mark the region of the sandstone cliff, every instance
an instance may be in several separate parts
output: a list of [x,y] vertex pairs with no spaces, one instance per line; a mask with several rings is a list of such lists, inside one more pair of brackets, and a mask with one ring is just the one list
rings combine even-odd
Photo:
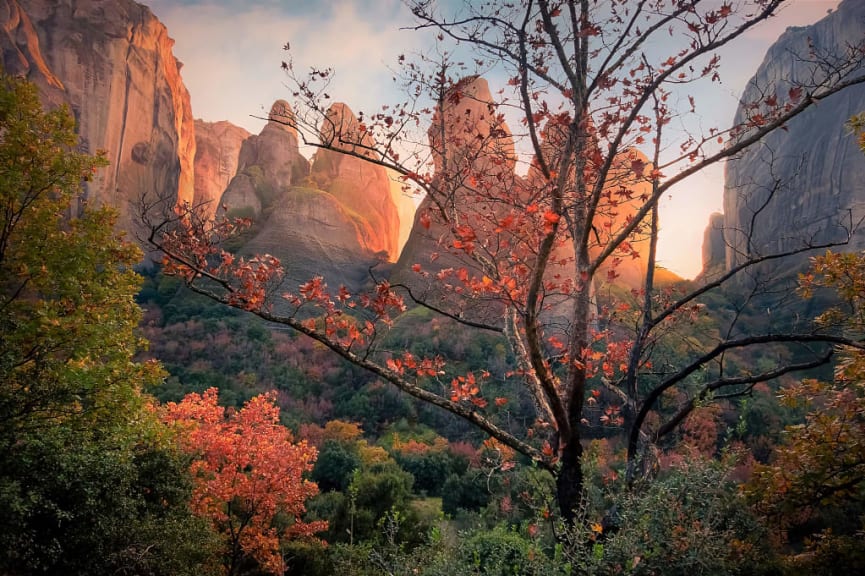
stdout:
[[180,75],[181,65],[172,54],[173,41],[164,27],[148,8],[129,0],[0,0],[0,47],[6,72],[25,76],[39,86],[44,100],[51,105],[67,104],[76,117],[83,150],[90,152],[105,150],[111,165],[86,186],[88,203],[113,205],[120,212],[119,227],[133,231],[137,216],[136,200],[144,191],[157,192],[172,201],[193,202],[195,141],[190,99]]
[[[859,85],[819,102],[810,110],[789,123],[786,131],[777,131],[737,159],[727,163],[724,202],[725,258],[727,269],[741,263],[749,256],[765,255],[795,248],[811,243],[837,240],[845,236],[845,228],[865,215],[865,161],[853,138],[845,133],[844,123],[853,115],[865,110],[865,86]],[[812,26],[788,29],[769,50],[763,62],[742,97],[743,103],[759,99],[767,86],[775,85],[778,94],[786,95],[791,81],[808,82],[812,70],[795,56],[807,56],[812,49],[817,53],[842,54],[846,44],[860,44],[864,38],[865,3],[860,0],[844,0],[836,10]],[[848,250],[865,248],[865,236],[860,232]],[[758,269],[765,273],[781,272],[781,264],[767,264]],[[746,110],[740,106],[735,119],[736,125],[746,118]],[[794,271],[797,266],[786,260],[784,270]],[[804,265],[808,255],[804,255],[796,261]]]
[[211,123],[196,118],[195,129],[196,151],[194,168],[195,184],[194,203],[210,220],[216,212],[221,198],[237,171],[241,146],[250,135],[248,131],[225,121]]

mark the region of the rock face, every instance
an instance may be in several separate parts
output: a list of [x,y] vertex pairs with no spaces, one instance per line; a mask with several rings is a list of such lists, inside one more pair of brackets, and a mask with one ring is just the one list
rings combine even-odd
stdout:
[[399,220],[399,230],[397,244],[398,249],[396,253],[397,257],[402,251],[411,233],[415,214],[417,206],[415,201],[416,195],[410,191],[404,190],[404,184],[395,173],[388,175],[390,183],[390,193],[392,201],[396,207]]
[[702,249],[702,266],[703,274],[711,273],[724,268],[726,261],[726,245],[724,239],[724,228],[725,220],[723,214],[716,212],[710,215],[710,221],[704,233]]
[[50,105],[67,104],[77,120],[82,149],[92,153],[105,149],[110,163],[86,189],[88,203],[113,205],[121,213],[118,224],[123,230],[133,231],[137,222],[136,201],[143,192],[156,192],[171,202],[193,202],[195,141],[190,99],[180,75],[181,65],[172,54],[173,41],[164,27],[148,8],[129,0],[0,0],[0,47],[6,72],[25,76],[39,86],[44,101]]
[[329,193],[312,188],[297,186],[282,190],[277,196],[272,212],[253,226],[253,238],[242,247],[245,253],[267,253],[277,256],[284,266],[289,288],[317,276],[322,276],[333,289],[343,284],[352,290],[358,290],[370,282],[368,268],[378,266],[379,276],[383,276],[386,262],[385,254],[369,251],[367,241],[375,236],[373,229],[363,218],[347,209]]
[[[844,123],[853,115],[865,110],[865,86],[858,85],[824,100],[788,124],[786,131],[777,131],[737,159],[727,163],[724,202],[725,263],[728,269],[741,263],[749,256],[764,255],[792,249],[815,243],[838,240],[846,235],[844,228],[860,220],[865,213],[865,196],[862,191],[865,180],[865,162],[854,138],[845,133]],[[817,53],[842,54],[846,44],[859,45],[864,37],[865,3],[860,0],[844,0],[836,10],[812,26],[788,29],[769,50],[763,62],[742,97],[743,103],[761,98],[760,87],[775,84],[777,93],[785,97],[791,81],[807,82],[812,72],[794,56],[800,54],[807,56],[810,42]],[[785,263],[761,265],[760,271],[766,273],[781,271],[780,266],[793,272],[797,267],[785,258]],[[858,233],[848,250],[865,248],[865,235]],[[746,111],[741,105],[734,122],[738,124],[746,118]],[[808,253],[797,260],[804,266]],[[715,248],[703,249],[714,253]]]
[[237,171],[241,146],[250,135],[248,131],[225,121],[213,123],[195,119],[195,129],[196,151],[194,169],[195,183],[194,204],[210,219],[215,215],[220,199]]
[[[328,192],[349,211],[362,215],[371,227],[371,234],[366,241],[366,247],[373,252],[386,252],[388,260],[396,260],[399,252],[399,215],[391,194],[391,183],[386,169],[356,157],[331,150],[321,149],[314,156],[310,179],[318,189]],[[358,134],[358,120],[348,106],[338,103],[330,108],[321,130],[322,141],[333,141],[338,148],[353,152],[357,147],[350,144],[338,144],[337,134],[350,135],[348,139],[362,141],[368,145],[373,144],[367,134]]]
[[[222,197],[221,203],[227,206],[229,215],[250,216],[254,222],[251,236],[241,249],[246,253],[270,253],[282,261],[290,284],[305,281],[319,274],[333,287],[343,284],[355,290],[370,280],[368,270],[370,266],[385,264],[397,254],[400,225],[396,207],[391,198],[390,182],[384,169],[336,152],[318,152],[312,165],[300,154],[296,130],[289,125],[292,113],[285,101],[276,101],[271,110],[271,119],[259,135],[248,137],[241,146],[237,172]],[[326,121],[322,131],[324,138],[343,132],[345,141],[358,123],[345,105],[335,105],[328,117],[337,123]]]

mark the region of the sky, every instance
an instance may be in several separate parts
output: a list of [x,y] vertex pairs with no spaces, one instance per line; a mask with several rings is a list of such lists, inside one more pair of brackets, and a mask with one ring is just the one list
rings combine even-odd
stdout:
[[[194,117],[210,121],[227,120],[257,134],[272,103],[278,98],[291,99],[280,65],[287,58],[283,46],[290,42],[292,59],[298,69],[331,66],[336,72],[329,90],[335,101],[347,102],[354,110],[377,110],[381,104],[400,102],[398,90],[391,79],[397,56],[425,51],[433,42],[430,34],[405,29],[413,22],[410,12],[399,0],[143,0],[168,28],[169,35],[175,39],[174,54],[184,64],[181,73],[191,97]],[[803,26],[817,21],[837,6],[840,0],[790,0],[778,16],[747,32],[722,58],[722,81],[697,96],[705,125],[728,126],[732,121],[739,95],[763,59],[766,50],[788,26]],[[689,279],[700,272],[702,238],[711,213],[722,211],[723,167],[719,166],[691,178],[662,200],[659,264]],[[490,85],[493,92],[501,87]]]

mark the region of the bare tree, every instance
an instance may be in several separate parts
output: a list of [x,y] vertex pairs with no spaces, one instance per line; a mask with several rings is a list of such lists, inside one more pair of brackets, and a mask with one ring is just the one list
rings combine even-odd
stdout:
[[[219,242],[247,223],[221,220],[210,227],[188,209],[153,223],[149,241],[165,255],[165,272],[182,276],[194,291],[301,332],[414,397],[453,413],[554,475],[560,513],[572,522],[583,494],[583,441],[590,425],[584,411],[600,394],[609,399],[605,425],[623,427],[628,441],[629,475],[633,479],[651,468],[653,447],[677,428],[699,402],[747,393],[756,383],[830,361],[834,344],[862,345],[812,329],[738,334],[739,313],[675,365],[659,367],[652,361],[663,341],[681,334],[681,324],[704,313],[701,298],[757,264],[821,247],[807,240],[797,249],[754,255],[689,293],[673,291],[656,280],[659,199],[678,183],[757,144],[817,102],[865,80],[862,43],[839,55],[804,54],[810,69],[807,82],[765,87],[764,97],[747,105],[743,123],[684,135],[671,129],[674,118],[686,124],[697,103],[687,95],[690,86],[719,80],[719,50],[776,13],[784,0],[703,1],[699,0],[525,0],[513,2],[466,3],[455,16],[441,15],[429,1],[409,1],[419,29],[434,29],[442,46],[451,40],[474,50],[472,70],[441,48],[433,57],[399,58],[407,101],[355,119],[329,114],[328,68],[301,77],[290,63],[283,63],[294,86],[295,109],[290,121],[307,144],[340,151],[389,168],[426,195],[414,225],[430,250],[421,262],[405,262],[399,284],[381,280],[372,293],[353,294],[344,286],[330,293],[321,277],[285,290],[279,260],[267,255],[244,259],[223,251]],[[483,396],[486,373],[455,373],[442,356],[418,358],[407,352],[391,352],[381,345],[391,321],[405,309],[406,299],[462,324],[503,334],[516,358],[515,376],[536,407],[536,425],[514,430],[496,419],[497,405]],[[794,342],[808,357],[759,370],[735,369],[727,360],[741,350]],[[473,68],[506,71],[511,89],[491,97]],[[616,304],[598,297],[615,291],[632,261],[639,262],[640,273]],[[689,399],[670,413],[659,413],[659,398],[672,389],[682,389]],[[691,105],[675,109],[673,95]]]

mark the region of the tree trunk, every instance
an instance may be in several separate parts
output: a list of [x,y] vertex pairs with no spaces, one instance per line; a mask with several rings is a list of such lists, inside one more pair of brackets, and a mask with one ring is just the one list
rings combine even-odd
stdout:
[[556,479],[556,495],[561,515],[569,525],[574,525],[582,504],[583,493],[582,446],[578,439],[574,438],[565,445],[561,455],[561,467]]

